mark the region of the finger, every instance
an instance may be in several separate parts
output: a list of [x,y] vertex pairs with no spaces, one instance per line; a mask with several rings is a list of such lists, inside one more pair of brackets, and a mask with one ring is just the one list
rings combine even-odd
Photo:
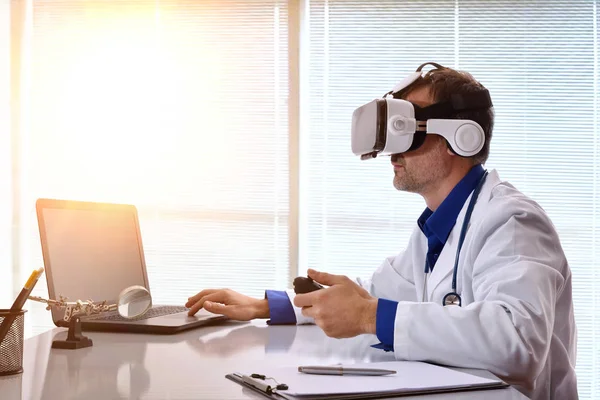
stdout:
[[224,289],[205,289],[193,296],[188,298],[188,300],[185,305],[185,307],[189,307],[194,304],[203,297],[207,295],[211,294]]
[[228,297],[228,293],[224,290],[219,290],[219,291],[209,294],[199,299],[196,303],[191,306],[188,312],[188,315],[192,316],[196,314],[203,306],[206,301],[209,301],[221,303],[227,303]]
[[371,299],[372,297],[370,293],[364,288],[358,285],[357,284],[359,295],[362,297],[366,299]]
[[223,315],[231,319],[236,320],[245,321],[251,319],[250,311],[249,307],[247,307],[236,305],[227,305],[222,303],[218,303],[210,301],[206,301],[204,304],[204,309],[212,313],[217,314]]
[[309,268],[308,272],[308,276],[312,279],[317,282],[325,285],[330,286],[347,282],[349,278],[343,275],[336,275],[318,271]]
[[310,307],[302,307],[302,309],[301,311],[304,316],[308,318],[312,318],[315,319],[315,314],[316,312],[314,307]]
[[296,307],[310,307],[316,302],[319,295],[318,291],[308,293],[304,294],[299,294],[295,296],[293,302]]

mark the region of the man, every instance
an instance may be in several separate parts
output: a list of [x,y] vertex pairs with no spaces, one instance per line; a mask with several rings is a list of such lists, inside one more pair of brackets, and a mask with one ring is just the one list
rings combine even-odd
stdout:
[[[496,171],[485,172],[481,165],[487,160],[493,123],[493,109],[489,107],[484,110],[473,110],[456,113],[453,118],[476,121],[484,133],[485,143],[478,153],[469,157],[459,156],[442,136],[427,133],[420,146],[392,157],[395,189],[421,194],[428,206],[419,219],[405,251],[394,257],[387,258],[368,280],[353,281],[346,277],[310,270],[308,276],[329,288],[294,296],[293,292],[266,291],[266,299],[254,299],[229,290],[205,290],[190,298],[186,305],[191,316],[201,308],[239,320],[271,318],[270,324],[315,322],[331,337],[349,337],[366,333],[375,334],[381,342],[378,346],[394,353],[398,360],[426,361],[453,366],[489,370],[533,399],[574,399],[578,398],[575,373],[576,332],[572,304],[571,273],[554,227],[541,207],[509,184],[500,180]],[[398,96],[419,108],[450,101],[453,96],[485,90],[471,75],[440,66],[419,77],[399,92]],[[475,190],[479,191],[463,239],[460,232]],[[460,293],[461,305],[443,305],[451,292]]]

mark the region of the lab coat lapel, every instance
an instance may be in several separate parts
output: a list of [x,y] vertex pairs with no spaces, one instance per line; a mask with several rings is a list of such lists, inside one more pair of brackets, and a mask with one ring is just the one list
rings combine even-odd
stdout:
[[[453,228],[448,238],[429,278],[427,286],[427,298],[431,301],[436,302],[439,300],[433,297],[432,295],[439,284],[446,279],[450,279],[453,271],[454,262],[460,227],[464,218],[464,213],[462,218],[459,213],[456,224],[459,229]],[[448,287],[451,287],[451,281],[449,281]]]
[[[427,298],[431,301],[435,302],[442,299],[432,297],[438,286],[443,282],[447,280],[447,284],[443,284],[447,287],[441,297],[451,291],[452,277],[460,233],[464,220],[467,208],[472,196],[472,193],[465,202],[458,216],[455,224],[437,261],[429,279],[427,287]],[[471,220],[469,226],[481,217],[489,201],[493,187],[500,183],[499,176],[495,170],[490,170],[479,195],[471,216]],[[460,277],[460,270],[466,248],[464,243],[459,259],[459,272],[458,277]],[[461,288],[460,281],[457,281],[457,288],[460,294]],[[467,229],[467,237],[469,234],[469,229]],[[465,243],[469,241],[465,240]]]

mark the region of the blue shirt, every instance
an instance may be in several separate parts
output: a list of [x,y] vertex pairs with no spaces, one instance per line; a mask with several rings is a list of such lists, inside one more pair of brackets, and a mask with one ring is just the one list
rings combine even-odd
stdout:
[[[464,204],[477,185],[484,173],[482,165],[475,165],[454,188],[435,211],[426,208],[418,219],[417,224],[428,240],[428,250],[426,256],[425,274],[432,271],[441,252]],[[394,328],[395,318],[398,302],[385,299],[379,299],[376,315],[376,334],[381,343],[374,346],[388,351],[393,350]],[[288,296],[285,292],[267,290],[266,295],[268,300],[270,312],[270,324],[295,324],[296,320],[294,311]]]
[[417,223],[419,227],[428,240],[428,249],[426,260],[425,273],[431,272],[443,248],[461,210],[469,195],[473,192],[485,171],[481,165],[477,165],[471,169],[453,189],[440,205],[435,212],[427,207],[418,219]]

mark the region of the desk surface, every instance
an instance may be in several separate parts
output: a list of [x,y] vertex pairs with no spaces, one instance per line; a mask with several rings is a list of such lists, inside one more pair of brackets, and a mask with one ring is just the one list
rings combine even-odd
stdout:
[[[0,377],[0,396],[3,400],[106,399],[228,399],[263,398],[224,378],[225,374],[240,370],[250,370],[258,373],[263,365],[293,365],[323,363],[384,361],[393,360],[393,354],[369,347],[378,341],[375,336],[365,335],[355,338],[338,340],[329,338],[316,326],[267,326],[263,320],[250,323],[227,322],[217,326],[205,327],[170,336],[84,332],[94,343],[92,347],[78,350],[51,349],[52,340],[66,338],[66,329],[58,328],[25,340],[23,374],[10,377]],[[526,398],[513,388],[460,393],[460,399],[521,400]],[[401,399],[442,399],[457,398],[455,394],[406,397]],[[481,376],[491,376],[485,371],[469,371]]]

